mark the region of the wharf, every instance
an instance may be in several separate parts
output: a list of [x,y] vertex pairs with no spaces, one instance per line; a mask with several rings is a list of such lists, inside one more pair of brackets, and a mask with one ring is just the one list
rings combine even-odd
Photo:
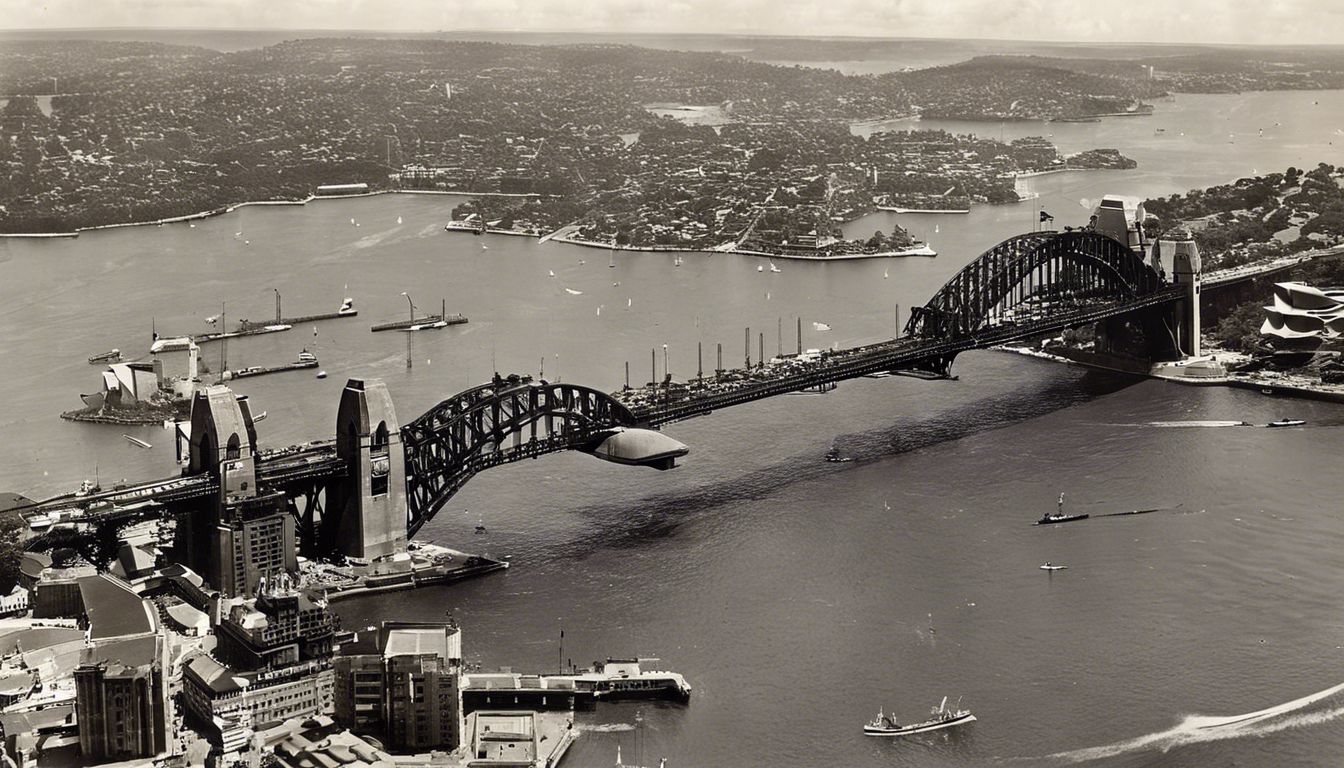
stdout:
[[190,337],[197,345],[219,340],[287,331],[293,327],[289,324],[277,324],[271,323],[265,325],[246,327],[240,325],[240,329],[236,331],[215,333],[208,333]]
[[262,329],[268,326],[283,325],[293,326],[311,322],[352,317],[358,316],[358,310],[352,309],[347,311],[341,311],[301,316],[289,318],[281,318],[273,322],[257,322],[243,319],[239,324],[240,330],[246,330]]
[[295,370],[316,368],[319,363],[315,358],[311,360],[302,360],[278,366],[253,366],[234,371],[225,371],[221,377],[221,381],[229,381],[235,379],[245,378]]
[[441,313],[419,317],[413,317],[407,320],[384,323],[371,326],[371,331],[375,332],[401,330],[410,331],[445,327],[451,325],[464,324],[468,322],[468,318],[460,314],[448,314],[442,311]]
[[481,555],[475,555],[431,544],[413,543],[410,551],[367,563],[352,561],[344,566],[313,564],[304,567],[312,571],[306,574],[312,586],[325,590],[330,601],[433,585],[450,583],[507,569],[510,563]]

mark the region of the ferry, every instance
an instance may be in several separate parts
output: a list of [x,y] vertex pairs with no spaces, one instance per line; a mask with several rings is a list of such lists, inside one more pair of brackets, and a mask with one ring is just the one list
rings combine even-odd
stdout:
[[864,734],[870,736],[892,737],[910,735],[959,726],[977,720],[969,710],[960,709],[959,706],[950,709],[946,706],[948,697],[944,697],[941,704],[932,708],[928,720],[918,723],[902,726],[892,717],[880,711],[874,719],[863,727]]
[[605,662],[595,662],[591,670],[570,676],[577,692],[590,692],[596,700],[623,698],[671,699],[685,701],[689,699],[692,689],[680,673],[661,671],[643,671],[640,662],[657,661],[657,659],[609,659]]
[[1290,427],[1301,426],[1305,424],[1305,420],[1299,419],[1282,418],[1278,420],[1268,423],[1267,426],[1272,428],[1283,427]]

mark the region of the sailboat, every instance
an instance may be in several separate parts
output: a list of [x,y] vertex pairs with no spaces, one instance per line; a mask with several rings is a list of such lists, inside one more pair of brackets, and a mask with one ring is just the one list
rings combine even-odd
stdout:
[[549,277],[553,278],[556,277],[555,272],[554,274],[553,270],[548,270]]
[[764,266],[758,265],[757,270],[758,274],[760,272],[764,272]]
[[402,216],[398,216],[396,223],[400,226],[403,222]]
[[883,279],[888,279],[889,275],[889,269],[884,269],[884,272]]
[[608,263],[609,268],[615,268],[614,257],[614,252],[610,254],[609,261],[609,265]]
[[682,258],[679,255],[674,258],[673,266],[677,267],[681,266],[683,262]]
[[779,273],[782,271],[777,266],[770,262],[769,267],[770,272],[775,273]]

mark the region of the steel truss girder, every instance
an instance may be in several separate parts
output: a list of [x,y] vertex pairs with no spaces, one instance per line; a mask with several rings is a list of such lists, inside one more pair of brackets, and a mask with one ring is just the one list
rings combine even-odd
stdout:
[[474,474],[488,467],[585,445],[603,431],[618,426],[634,426],[635,418],[625,406],[599,390],[571,384],[539,383],[510,376],[463,392],[442,402],[401,429],[406,466],[407,534],[414,535]]
[[959,339],[1002,323],[1021,307],[1043,316],[1075,310],[1079,305],[1102,301],[1127,300],[1150,294],[1161,288],[1159,275],[1124,243],[1094,231],[1028,233],[1010,238],[988,250],[957,273],[924,307],[916,307],[906,327],[906,334],[917,338]]

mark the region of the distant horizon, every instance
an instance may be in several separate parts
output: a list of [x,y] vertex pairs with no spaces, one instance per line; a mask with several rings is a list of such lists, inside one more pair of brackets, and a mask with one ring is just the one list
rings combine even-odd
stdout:
[[55,26],[0,29],[0,38],[14,38],[33,33],[40,34],[115,32],[119,33],[140,32],[169,33],[173,32],[286,34],[293,33],[356,34],[363,36],[404,36],[509,35],[555,37],[570,35],[624,37],[716,39],[722,38],[820,40],[862,43],[887,42],[941,42],[994,43],[1021,45],[1040,44],[1058,47],[1073,46],[1091,48],[1124,47],[1168,48],[1183,46],[1195,46],[1203,48],[1319,49],[1344,48],[1344,42],[1289,43],[1281,42],[1218,42],[1127,40],[1098,41],[1079,39],[1070,40],[1035,38],[958,36],[899,36],[840,34],[806,34],[748,31],[672,31],[620,30],[589,28],[544,30],[475,28],[426,30],[410,29],[338,27],[175,26],[118,25],[95,26]]
[[1219,45],[1264,47],[1335,46],[1344,40],[1344,4],[1326,0],[1184,0],[1178,5],[1165,0],[1129,0],[1114,4],[1098,4],[1091,0],[905,0],[893,3],[873,3],[867,0],[679,0],[660,4],[647,0],[456,0],[448,5],[437,0],[396,0],[376,4],[361,0],[192,0],[183,4],[166,0],[53,0],[27,4],[10,0],[5,24],[13,30],[147,30],[283,34],[287,31],[307,31],[432,35],[623,35],[737,37],[871,41],[932,41],[951,40],[1078,45]]

